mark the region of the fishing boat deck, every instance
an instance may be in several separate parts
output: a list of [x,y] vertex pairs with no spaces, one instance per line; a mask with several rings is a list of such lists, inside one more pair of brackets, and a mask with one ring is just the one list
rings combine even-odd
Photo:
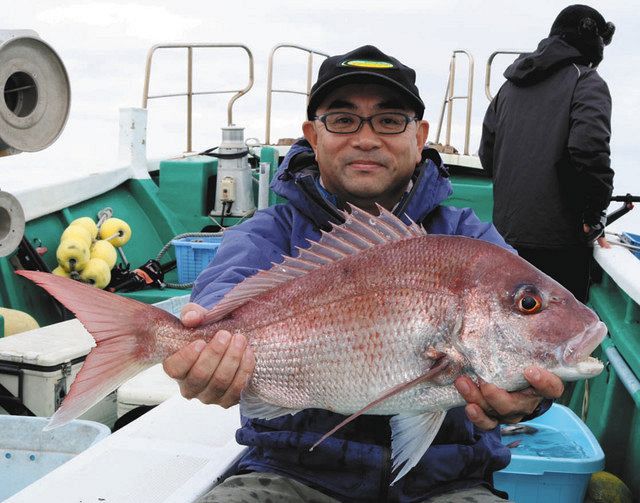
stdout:
[[167,503],[192,501],[205,492],[234,465],[244,447],[236,444],[234,432],[239,425],[238,406],[229,409],[207,406],[196,400],[187,400],[177,395],[124,427],[7,500],[7,503],[31,503],[35,501],[163,501]]

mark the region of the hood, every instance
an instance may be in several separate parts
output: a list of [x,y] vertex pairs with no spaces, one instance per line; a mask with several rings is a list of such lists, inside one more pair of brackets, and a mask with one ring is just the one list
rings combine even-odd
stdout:
[[[342,219],[338,210],[344,205],[319,185],[319,171],[312,149],[306,140],[301,139],[294,144],[285,157],[271,183],[272,190],[280,196],[285,198],[298,210],[313,221],[320,228],[328,228],[330,223],[341,223]],[[422,155],[422,162],[417,166],[412,179],[413,183],[412,187],[395,208],[394,213],[408,223],[407,217],[419,223],[453,192],[448,173],[438,153],[432,149],[424,148]]]
[[579,50],[566,42],[559,36],[550,36],[540,42],[537,48],[534,52],[521,55],[518,59],[505,70],[504,75],[507,79],[516,85],[521,86],[525,86],[532,85],[543,80],[548,76],[565,66],[575,63],[577,64],[588,65],[587,57],[586,59]]

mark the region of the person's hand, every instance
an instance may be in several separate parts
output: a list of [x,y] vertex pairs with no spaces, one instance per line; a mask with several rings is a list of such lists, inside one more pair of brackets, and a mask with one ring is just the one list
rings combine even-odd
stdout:
[[482,430],[489,430],[494,428],[500,423],[516,423],[532,413],[544,398],[554,399],[560,397],[564,389],[563,382],[556,376],[547,370],[535,367],[528,367],[523,374],[531,386],[520,391],[508,392],[492,384],[482,382],[478,385],[467,376],[461,376],[454,381],[456,389],[468,403],[465,408],[466,413],[472,423]]
[[[611,248],[611,246],[608,242],[604,234],[603,235],[597,238],[597,242],[600,247],[605,248]],[[587,224],[583,224],[583,229],[586,235],[587,234],[591,231],[591,229]]]
[[[167,374],[178,381],[181,394],[187,399],[196,398],[206,404],[218,404],[225,408],[231,407],[239,402],[241,392],[252,373],[255,365],[254,355],[244,336],[237,334],[233,336],[227,331],[221,330],[207,343],[203,340],[196,340],[164,360],[163,367]],[[189,303],[182,308],[181,321],[186,327],[194,328],[200,325],[207,310],[197,304]]]

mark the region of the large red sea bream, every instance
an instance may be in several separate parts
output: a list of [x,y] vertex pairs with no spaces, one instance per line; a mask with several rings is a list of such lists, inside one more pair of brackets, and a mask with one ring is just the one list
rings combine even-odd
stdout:
[[353,417],[361,413],[391,415],[392,453],[398,481],[422,456],[434,438],[448,409],[465,404],[452,383],[461,373],[512,390],[527,386],[522,370],[531,364],[547,368],[566,381],[595,376],[603,365],[589,356],[606,334],[606,327],[589,308],[577,301],[567,290],[511,252],[482,240],[454,236],[428,235],[416,224],[408,226],[382,208],[378,217],[353,208],[345,222],[293,258],[289,257],[237,285],[206,316],[206,324],[196,329],[185,328],[177,318],[160,309],[49,274],[25,271],[18,272],[43,287],[74,312],[97,342],[59,410],[53,415],[49,427],[61,426],[79,415],[132,376],[196,339],[210,340],[220,328],[246,336],[256,355],[256,368],[240,402],[243,414],[250,417],[272,418],[310,408],[322,408]]

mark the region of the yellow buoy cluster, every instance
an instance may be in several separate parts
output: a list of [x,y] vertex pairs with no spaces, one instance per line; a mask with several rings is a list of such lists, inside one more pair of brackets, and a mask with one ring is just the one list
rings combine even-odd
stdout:
[[59,266],[52,271],[53,274],[73,278],[95,286],[101,289],[105,288],[111,280],[111,271],[115,266],[117,259],[116,248],[122,246],[128,242],[131,236],[131,230],[128,224],[119,218],[110,218],[104,221],[100,227],[89,217],[82,217],[72,221],[62,234],[56,255]]

